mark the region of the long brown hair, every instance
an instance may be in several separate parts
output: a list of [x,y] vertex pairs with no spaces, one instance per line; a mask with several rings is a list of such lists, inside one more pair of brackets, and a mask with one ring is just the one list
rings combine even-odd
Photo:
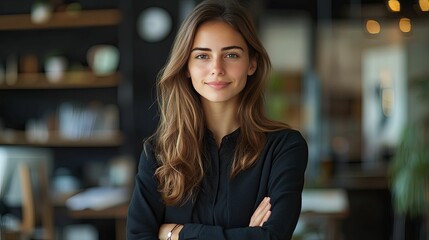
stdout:
[[157,86],[157,92],[160,115],[160,120],[158,128],[152,138],[155,144],[155,153],[160,165],[155,172],[165,204],[172,205],[183,203],[194,195],[204,175],[203,156],[203,141],[205,130],[205,118],[199,98],[187,76],[187,64],[197,27],[206,21],[220,20],[229,24],[244,37],[249,49],[249,57],[257,58],[257,70],[252,76],[248,78],[246,86],[240,94],[240,102],[238,112],[240,131],[231,172],[231,177],[252,166],[257,160],[266,142],[266,132],[287,128],[287,125],[269,120],[264,113],[264,95],[265,85],[271,66],[269,58],[259,39],[254,25],[250,17],[243,7],[234,1],[209,0],[200,3],[184,21],[179,30],[166,65],[158,77]]

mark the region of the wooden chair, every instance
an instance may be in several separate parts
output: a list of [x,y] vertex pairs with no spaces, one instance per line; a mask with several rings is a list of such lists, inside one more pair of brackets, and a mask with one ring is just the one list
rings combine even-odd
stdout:
[[[32,169],[26,163],[22,163],[18,166],[20,178],[22,199],[22,218],[19,231],[7,231],[3,233],[3,238],[6,240],[12,240],[41,239],[50,240],[54,239],[54,232],[53,209],[49,189],[49,180],[47,166],[39,163],[37,169]],[[40,226],[42,227],[41,236],[34,236],[40,219]],[[37,179],[37,182],[32,180]]]

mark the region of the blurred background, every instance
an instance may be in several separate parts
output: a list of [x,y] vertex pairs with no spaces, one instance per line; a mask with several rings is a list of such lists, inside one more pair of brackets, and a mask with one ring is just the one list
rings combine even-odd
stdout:
[[[0,213],[1,239],[125,239],[124,229],[128,202],[143,140],[155,130],[158,117],[155,102],[155,78],[165,62],[175,35],[182,20],[200,0],[92,0],[0,0]],[[287,123],[302,132],[309,144],[309,161],[303,198],[302,214],[293,239],[375,239],[428,239],[428,198],[429,154],[428,150],[429,58],[429,0],[240,0],[253,14],[260,37],[272,60],[273,69],[267,89],[266,110],[270,117]]]

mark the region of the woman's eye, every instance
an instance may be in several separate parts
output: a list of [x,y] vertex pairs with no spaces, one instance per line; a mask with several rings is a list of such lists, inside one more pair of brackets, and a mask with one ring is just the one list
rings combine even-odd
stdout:
[[207,55],[203,54],[198,54],[200,55],[196,55],[195,58],[198,59],[206,59],[209,57]]
[[225,56],[228,58],[238,58],[238,55],[234,53],[229,53]]

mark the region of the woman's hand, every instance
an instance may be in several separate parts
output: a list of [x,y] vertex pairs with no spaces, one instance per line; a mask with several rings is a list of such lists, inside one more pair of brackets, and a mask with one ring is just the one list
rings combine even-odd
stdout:
[[[183,225],[170,223],[168,224],[163,224],[160,226],[159,233],[159,240],[167,240],[169,232],[172,231],[171,240],[178,240],[179,238],[179,234],[181,230],[183,227]],[[175,227],[177,225],[176,229]],[[174,231],[173,228],[175,228]]]
[[261,202],[260,204],[253,214],[250,221],[249,226],[252,227],[262,226],[269,218],[271,214],[271,208],[270,199],[269,197],[265,197]]
[[[249,225],[251,227],[261,227],[269,218],[271,214],[271,208],[270,199],[269,197],[265,197],[255,211],[252,216]],[[162,240],[167,240],[169,231],[172,231],[171,240],[178,240],[179,238],[179,234],[181,230],[183,227],[183,225],[179,225],[175,228],[177,224],[169,223],[167,224],[163,224],[160,226],[159,233],[159,239]]]

